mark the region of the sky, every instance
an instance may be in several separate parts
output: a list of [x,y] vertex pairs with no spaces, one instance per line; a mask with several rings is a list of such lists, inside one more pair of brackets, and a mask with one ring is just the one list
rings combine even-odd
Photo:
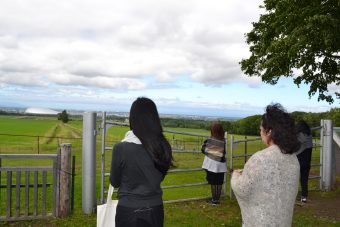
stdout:
[[[296,86],[291,78],[280,79],[278,84],[274,86],[262,83],[260,78],[247,76],[242,73],[239,62],[250,55],[244,34],[252,29],[252,22],[256,22],[263,11],[259,7],[263,1],[255,0],[121,0],[28,0],[1,0],[0,5],[0,106],[9,107],[44,107],[54,109],[68,109],[94,111],[129,111],[130,105],[137,97],[144,96],[154,100],[160,113],[213,116],[240,117],[263,113],[265,106],[271,103],[279,102],[289,111],[321,112],[340,106],[338,99],[331,105],[322,101],[318,102],[316,97],[308,98],[309,85]],[[339,87],[329,86],[330,93],[340,92]]]

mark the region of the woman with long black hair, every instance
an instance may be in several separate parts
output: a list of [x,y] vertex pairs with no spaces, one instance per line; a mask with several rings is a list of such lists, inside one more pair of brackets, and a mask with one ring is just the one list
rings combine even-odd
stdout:
[[131,130],[127,132],[122,142],[116,144],[113,149],[110,177],[110,181],[113,186],[119,188],[118,193],[118,204],[116,214],[116,227],[156,226],[163,226],[164,218],[164,214],[162,196],[162,191],[160,185],[173,162],[171,146],[165,138],[156,106],[154,102],[147,98],[141,97],[136,99],[131,106],[129,121]]

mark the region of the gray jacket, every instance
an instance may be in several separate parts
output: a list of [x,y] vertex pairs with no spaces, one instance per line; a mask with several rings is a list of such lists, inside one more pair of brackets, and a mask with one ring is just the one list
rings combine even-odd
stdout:
[[233,175],[231,182],[231,186],[235,194],[241,209],[242,217],[245,227],[271,227],[278,226],[287,227],[291,226],[295,201],[298,192],[299,178],[299,171],[300,167],[296,155],[283,154],[277,145],[273,145],[263,150],[258,152],[251,157],[245,165],[242,174],[239,176]]
[[304,151],[304,150],[308,148],[312,148],[313,146],[312,135],[307,135],[301,132],[297,135],[298,139],[301,144],[300,149],[294,154],[298,155]]

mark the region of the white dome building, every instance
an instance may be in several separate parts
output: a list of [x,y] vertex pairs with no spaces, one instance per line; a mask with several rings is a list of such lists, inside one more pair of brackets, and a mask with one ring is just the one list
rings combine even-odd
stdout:
[[30,107],[25,110],[25,113],[30,114],[35,114],[50,115],[57,115],[58,113],[59,112],[46,108],[40,108],[34,107]]

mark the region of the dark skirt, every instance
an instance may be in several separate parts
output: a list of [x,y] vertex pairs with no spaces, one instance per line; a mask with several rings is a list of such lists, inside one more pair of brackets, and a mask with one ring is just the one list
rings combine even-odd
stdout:
[[206,180],[207,180],[209,184],[214,185],[222,185],[224,180],[224,175],[223,171],[222,173],[217,173],[211,172],[207,170],[206,171]]
[[164,214],[163,203],[162,205],[150,207],[136,208],[131,208],[118,205],[117,207],[115,220],[116,226],[117,227],[163,227],[164,218]]

